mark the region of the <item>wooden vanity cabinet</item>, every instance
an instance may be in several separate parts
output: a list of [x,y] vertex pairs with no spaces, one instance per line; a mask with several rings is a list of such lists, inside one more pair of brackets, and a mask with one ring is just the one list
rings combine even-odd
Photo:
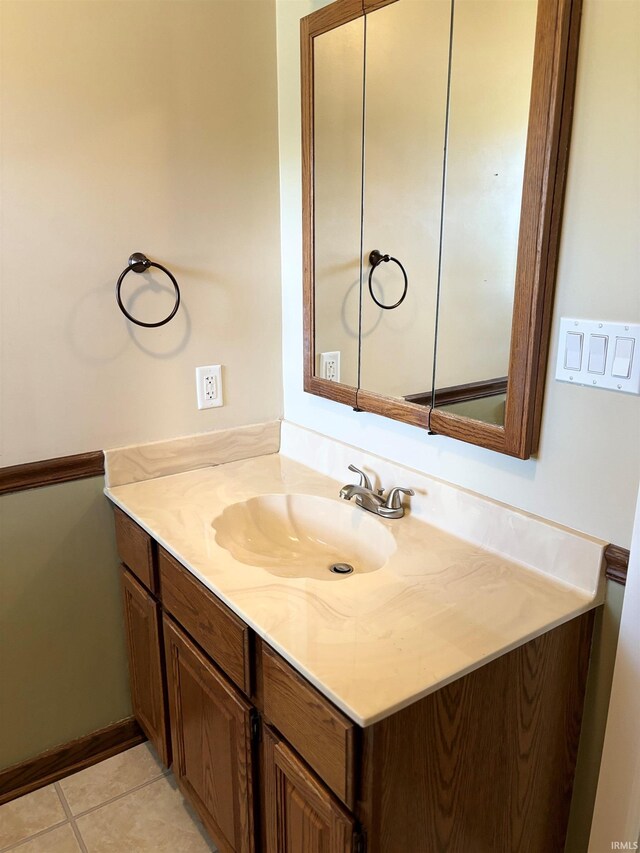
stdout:
[[[123,561],[122,582],[133,708],[137,718],[165,765],[170,763],[179,786],[194,807],[221,853],[355,853],[358,822],[351,810],[355,805],[355,724],[347,718],[279,656],[254,636],[246,624],[125,514],[116,509],[117,539]],[[283,730],[304,758],[300,757],[275,728],[266,725],[267,721]]]
[[[222,853],[365,853],[561,853],[564,846],[581,723],[594,613],[590,611],[505,654],[365,729],[350,720],[190,573],[121,512],[116,516],[125,550],[121,557],[135,563],[138,572],[122,571],[134,712],[165,764],[171,760],[178,785],[195,808]],[[148,578],[158,595],[141,583],[141,576]]]

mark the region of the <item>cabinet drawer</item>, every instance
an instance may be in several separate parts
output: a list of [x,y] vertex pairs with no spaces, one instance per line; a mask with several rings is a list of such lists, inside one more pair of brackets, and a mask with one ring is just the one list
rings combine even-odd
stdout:
[[157,592],[157,586],[154,569],[154,557],[155,543],[149,535],[127,515],[119,509],[114,506],[116,539],[118,552],[122,561],[141,582],[152,592]]
[[264,715],[348,807],[353,809],[355,796],[355,753],[356,725],[338,710],[334,706],[277,654],[264,645],[262,652]]
[[183,566],[162,548],[159,548],[159,567],[162,604],[235,684],[247,694],[251,693],[250,640],[250,628],[200,582]]

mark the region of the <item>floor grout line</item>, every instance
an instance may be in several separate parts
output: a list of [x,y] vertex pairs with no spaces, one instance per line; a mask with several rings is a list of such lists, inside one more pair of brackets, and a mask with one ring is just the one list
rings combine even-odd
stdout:
[[70,824],[76,838],[81,853],[89,853],[79,829],[76,824],[74,820],[70,820]]
[[105,800],[100,803],[85,810],[72,815],[72,819],[76,820],[92,813],[125,797],[132,793],[136,792],[154,783],[167,776],[167,773],[162,773],[157,776],[131,788],[126,791],[114,796],[107,800]]
[[66,817],[65,820],[59,821],[44,829],[34,833],[10,845],[0,848],[0,853],[8,853],[8,851],[12,851],[18,849],[21,845],[41,837],[54,830],[66,825],[70,822]]
[[68,802],[61,787],[57,781],[54,785],[66,815],[69,819],[69,822],[79,847],[81,853],[88,853],[85,843],[76,824]]
[[70,821],[73,817],[73,815],[59,783],[56,781],[53,785],[54,789],[55,789],[63,809],[67,817]]

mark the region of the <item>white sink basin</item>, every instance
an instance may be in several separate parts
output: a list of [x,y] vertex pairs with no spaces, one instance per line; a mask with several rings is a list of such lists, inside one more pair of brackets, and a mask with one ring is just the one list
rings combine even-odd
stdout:
[[[276,575],[284,577],[309,577],[325,580],[345,579],[354,574],[374,571],[382,567],[396,550],[395,539],[383,524],[360,508],[330,499],[309,495],[268,494],[230,505],[212,523],[216,533],[216,542],[241,563],[264,568]],[[345,574],[334,573],[331,569],[336,564],[348,564],[354,572]]]

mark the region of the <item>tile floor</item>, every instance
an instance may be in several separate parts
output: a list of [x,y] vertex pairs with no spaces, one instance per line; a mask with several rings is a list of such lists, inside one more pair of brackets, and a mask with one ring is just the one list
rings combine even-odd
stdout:
[[179,792],[172,774],[164,770],[150,745],[145,743],[32,793],[0,806],[0,852],[15,851],[22,853],[150,853],[204,853],[217,850],[205,833],[200,822]]

